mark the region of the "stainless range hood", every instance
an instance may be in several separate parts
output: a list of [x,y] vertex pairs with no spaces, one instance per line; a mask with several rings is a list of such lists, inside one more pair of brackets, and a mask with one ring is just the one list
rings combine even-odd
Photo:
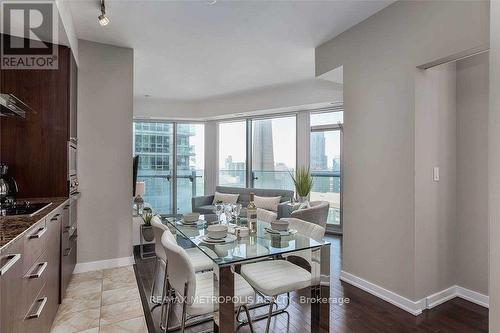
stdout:
[[35,113],[33,109],[30,108],[27,104],[23,102],[12,94],[4,94],[0,93],[0,116],[5,116],[25,118],[27,113],[31,113],[29,112]]

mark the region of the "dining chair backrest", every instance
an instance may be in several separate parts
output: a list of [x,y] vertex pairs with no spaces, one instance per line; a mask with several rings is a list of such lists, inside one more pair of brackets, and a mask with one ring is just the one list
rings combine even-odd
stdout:
[[260,208],[257,208],[257,218],[258,220],[270,223],[276,221],[277,219],[277,213]]
[[[186,251],[181,247],[165,232],[161,238],[161,242],[169,261],[167,268],[169,282],[172,288],[176,291],[178,295],[186,297],[187,304],[192,304],[194,300],[193,297],[195,295],[196,287],[196,280],[194,268]],[[184,294],[186,283],[188,287]]]
[[297,230],[297,234],[298,233],[302,235],[313,239],[316,241],[321,242],[325,234],[325,229],[321,226],[314,223],[309,222],[295,218],[283,218],[289,222],[289,228]]
[[152,224],[154,234],[155,242],[155,252],[157,256],[158,257],[164,260],[166,260],[165,252],[162,245],[161,240],[163,234],[166,233],[175,243],[175,236],[171,233],[170,229],[166,225],[162,223],[160,217],[156,216],[154,216],[151,221],[151,226]]

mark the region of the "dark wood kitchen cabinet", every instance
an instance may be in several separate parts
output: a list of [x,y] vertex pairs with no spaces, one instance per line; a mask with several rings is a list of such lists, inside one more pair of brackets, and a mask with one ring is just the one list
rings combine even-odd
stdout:
[[78,77],[77,79],[78,72],[77,65],[75,60],[72,55],[70,58],[70,73],[69,71],[70,79],[70,102],[69,125],[69,135],[70,139],[76,139],[76,142],[78,137],[77,132],[77,104],[78,82]]
[[58,45],[58,69],[54,70],[41,69],[37,70],[11,70],[0,69],[0,92],[12,94],[22,100],[35,111],[27,114],[25,119],[14,117],[1,117],[0,122],[0,163],[9,165],[9,171],[16,180],[19,188],[18,198],[59,197],[67,197],[69,193],[68,184],[68,140],[72,137],[76,137],[76,117],[77,67],[71,51],[68,47]]
[[68,204],[63,212],[61,227],[61,261],[60,288],[61,301],[64,297],[65,293],[70,281],[76,262],[76,240],[77,234],[76,227],[70,223],[70,204]]
[[58,305],[61,301],[60,292],[61,253],[60,249],[61,239],[61,228],[64,218],[64,212],[68,209],[66,204],[62,209],[60,209],[47,218],[48,234],[49,232],[47,249],[48,257],[52,259],[52,264],[48,272],[48,279],[46,285],[47,293],[52,296],[49,300],[48,308],[47,310],[49,317],[53,319],[57,313]]
[[[42,251],[43,253],[35,262],[32,266],[32,270],[28,271],[24,276],[25,286],[24,290],[29,300],[24,318],[23,332],[28,333],[48,333],[55,318],[60,300],[60,294],[59,287],[61,263],[60,243],[61,241],[61,227],[63,222],[66,205],[57,209],[47,216],[45,220],[46,232],[46,239],[45,246]],[[44,264],[46,269],[42,269]]]
[[23,239],[18,239],[13,243],[2,249],[0,257],[0,283],[1,297],[0,320],[0,332],[23,333],[22,327],[24,316],[23,288],[23,276],[24,244]]
[[57,312],[60,301],[60,280],[62,256],[61,251],[61,231],[68,218],[69,199],[33,225],[16,240],[0,250],[0,333],[49,333],[51,327]]

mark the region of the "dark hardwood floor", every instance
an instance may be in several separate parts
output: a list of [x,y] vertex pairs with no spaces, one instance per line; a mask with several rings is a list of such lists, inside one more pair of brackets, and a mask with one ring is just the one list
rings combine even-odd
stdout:
[[[330,304],[330,332],[365,332],[369,333],[386,332],[440,332],[461,333],[488,332],[488,310],[482,307],[461,299],[456,298],[432,309],[424,311],[420,316],[414,316],[370,294],[337,279],[341,269],[341,247],[342,238],[338,236],[327,236],[328,240],[332,242],[331,251],[331,298],[349,298],[349,304]],[[271,332],[280,332],[301,333],[310,332],[310,306],[297,301],[301,295],[306,296],[310,293],[307,290],[292,294],[292,301],[288,310],[288,314],[283,314],[273,317],[271,324]],[[136,251],[136,272],[145,308],[146,320],[151,333],[160,332],[158,326],[160,311],[158,307],[151,312],[152,305],[149,301],[149,297],[152,280],[154,260],[150,259],[142,260]],[[198,332],[212,328],[212,323],[206,323],[186,330],[190,332]],[[266,321],[262,320],[254,323],[254,332],[264,332]],[[266,308],[252,310],[253,314],[265,313]],[[178,323],[180,309],[176,307],[176,317],[172,323]],[[242,326],[238,332],[250,332],[247,326]]]

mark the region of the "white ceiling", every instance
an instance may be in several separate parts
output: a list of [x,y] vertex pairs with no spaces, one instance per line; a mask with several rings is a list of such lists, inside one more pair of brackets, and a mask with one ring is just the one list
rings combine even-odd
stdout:
[[106,1],[107,13],[111,21],[107,27],[101,27],[97,21],[99,9],[98,0],[72,0],[70,5],[78,38],[135,49],[135,96],[140,98],[146,94],[159,99],[191,101],[240,92],[244,90],[314,78],[314,51],[315,47],[353,26],[393,2],[392,0],[342,1],[218,1],[214,4],[209,1],[168,1],[152,0],[144,1],[116,0]]

